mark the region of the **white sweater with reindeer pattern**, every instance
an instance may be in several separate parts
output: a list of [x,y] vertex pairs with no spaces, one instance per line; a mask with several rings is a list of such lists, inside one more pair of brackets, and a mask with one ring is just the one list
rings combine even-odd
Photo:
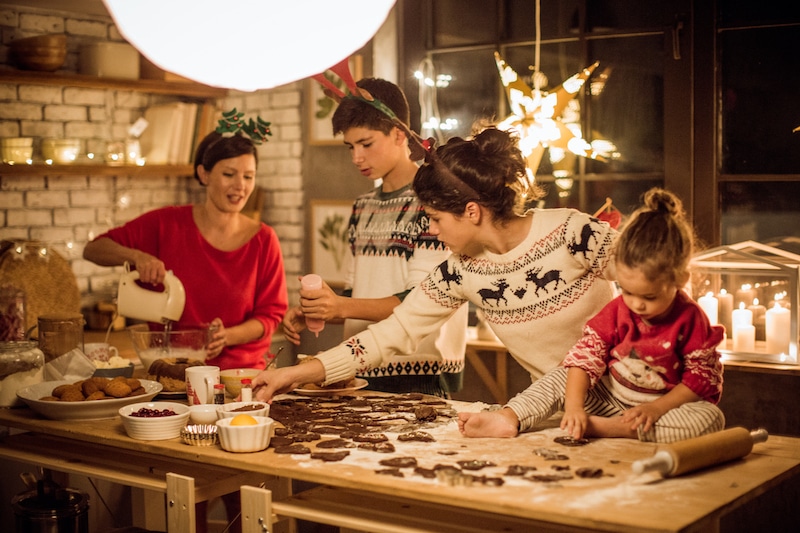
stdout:
[[612,299],[614,272],[609,250],[617,233],[607,224],[578,211],[570,209],[533,209],[527,215],[532,217],[530,230],[526,239],[509,252],[499,255],[486,251],[474,256],[454,254],[436,268],[396,307],[392,316],[349,338],[339,345],[317,356],[326,369],[326,382],[345,380],[379,366],[394,354],[413,353],[418,341],[438,328],[468,300],[482,310],[490,327],[512,355],[535,379],[558,365],[581,335],[584,324]]

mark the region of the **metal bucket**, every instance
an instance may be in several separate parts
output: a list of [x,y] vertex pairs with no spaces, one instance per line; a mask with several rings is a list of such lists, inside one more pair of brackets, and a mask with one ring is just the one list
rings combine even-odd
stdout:
[[16,533],[89,533],[88,520],[88,494],[74,489],[51,488],[50,490],[43,490],[41,480],[39,489],[19,494],[12,499],[12,506],[15,517]]

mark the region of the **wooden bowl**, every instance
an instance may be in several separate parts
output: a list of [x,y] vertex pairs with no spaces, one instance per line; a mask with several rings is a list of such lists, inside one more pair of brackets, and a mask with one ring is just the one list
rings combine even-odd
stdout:
[[52,71],[56,70],[62,66],[66,58],[66,36],[62,34],[51,34],[15,40],[10,43],[11,52],[17,66],[24,70]]

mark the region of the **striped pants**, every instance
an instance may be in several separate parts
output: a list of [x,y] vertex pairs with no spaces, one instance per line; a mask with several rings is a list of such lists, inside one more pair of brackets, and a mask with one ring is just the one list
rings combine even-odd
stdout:
[[[665,413],[648,432],[638,431],[639,440],[645,442],[669,443],[723,430],[726,423],[722,412],[716,405],[703,400],[684,404]],[[567,369],[563,367],[558,367],[535,381],[532,385],[509,401],[507,406],[513,410],[519,419],[521,432],[532,429],[558,412],[563,410],[566,387]],[[586,414],[607,417],[618,416],[635,405],[625,403],[612,395],[604,381],[600,380],[595,386],[588,391],[585,406]]]

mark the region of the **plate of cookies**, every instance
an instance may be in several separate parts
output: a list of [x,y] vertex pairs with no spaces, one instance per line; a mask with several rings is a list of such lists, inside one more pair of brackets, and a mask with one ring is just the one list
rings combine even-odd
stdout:
[[78,381],[48,381],[29,386],[18,390],[16,395],[35,412],[47,418],[58,420],[86,420],[110,418],[116,417],[120,408],[128,404],[151,401],[162,389],[162,385],[157,382],[119,376],[114,378],[94,377]]

